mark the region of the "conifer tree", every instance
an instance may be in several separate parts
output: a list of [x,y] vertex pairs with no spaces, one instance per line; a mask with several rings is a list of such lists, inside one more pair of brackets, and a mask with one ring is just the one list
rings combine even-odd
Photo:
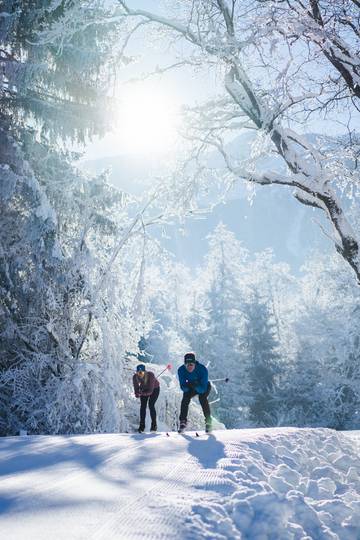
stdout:
[[[241,304],[242,291],[240,285],[244,262],[247,257],[247,253],[233,234],[224,224],[220,223],[209,236],[209,251],[207,255],[203,278],[206,284],[203,296],[203,310],[206,317],[192,313],[192,325],[190,331],[194,332],[192,342],[194,350],[202,352],[200,360],[209,364],[211,378],[229,378],[229,382],[215,383],[218,394],[212,393],[213,398],[218,400],[214,408],[215,416],[228,427],[233,427],[238,422],[240,399],[244,386],[243,365],[240,353],[240,331],[242,323]],[[194,326],[194,317],[199,319]]]
[[[1,5],[0,30],[0,61],[3,73],[0,89],[0,261],[0,334],[1,434],[16,434],[22,427],[33,433],[88,431],[108,424],[110,396],[105,365],[100,370],[96,364],[103,344],[101,338],[106,327],[104,313],[111,314],[111,303],[93,294],[94,284],[101,274],[108,254],[122,228],[129,225],[122,194],[110,193],[104,178],[90,183],[72,164],[74,155],[62,149],[67,141],[81,142],[90,135],[103,132],[106,125],[106,96],[109,79],[109,65],[114,59],[110,36],[117,26],[113,21],[107,22],[107,13],[100,3],[90,0],[53,2],[49,0],[5,1]],[[129,319],[118,309],[124,329]],[[113,398],[112,420],[116,421],[115,402]]]
[[248,403],[249,411],[249,419],[259,425],[268,426],[274,425],[276,409],[276,405],[274,400],[277,382],[280,372],[280,359],[278,351],[279,345],[275,337],[275,325],[272,320],[271,313],[267,304],[259,295],[256,289],[251,292],[249,300],[243,304],[243,312],[245,319],[245,323],[243,339],[243,348],[245,357],[247,377],[249,382],[250,394]]

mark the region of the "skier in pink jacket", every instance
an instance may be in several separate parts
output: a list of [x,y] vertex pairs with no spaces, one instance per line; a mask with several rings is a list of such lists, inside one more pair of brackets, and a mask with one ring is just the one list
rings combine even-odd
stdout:
[[138,430],[139,434],[145,431],[145,427],[146,409],[148,404],[151,418],[151,426],[150,431],[157,431],[157,427],[155,403],[158,398],[160,391],[160,384],[154,373],[150,371],[146,371],[145,364],[139,364],[136,368],[136,372],[133,376],[133,383],[135,396],[136,398],[140,397],[140,422]]

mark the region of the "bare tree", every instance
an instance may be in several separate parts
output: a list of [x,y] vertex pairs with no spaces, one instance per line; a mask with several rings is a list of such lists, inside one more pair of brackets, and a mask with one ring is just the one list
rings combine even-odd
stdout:
[[[288,0],[284,2],[280,0],[258,0],[259,4],[267,4],[271,9],[273,26],[288,40],[301,40],[309,46],[313,46],[330,62],[338,76],[331,79],[331,83],[338,85],[338,93],[360,99],[360,65],[359,61],[360,15],[360,3],[356,0],[340,0],[336,2],[327,0]],[[354,105],[358,108],[358,103],[354,99]]]
[[[211,147],[216,149],[223,157],[228,172],[235,178],[262,185],[277,184],[294,188],[294,195],[301,203],[323,210],[332,226],[332,239],[336,249],[351,267],[360,283],[359,243],[339,194],[338,184],[343,183],[354,185],[358,180],[352,165],[346,171],[345,160],[338,154],[331,155],[309,141],[301,132],[310,116],[316,114],[325,115],[346,113],[349,138],[355,139],[352,124],[352,116],[357,108],[359,63],[357,58],[358,36],[358,3],[344,0],[335,6],[333,2],[278,1],[198,0],[179,2],[167,2],[165,15],[132,8],[127,1],[119,0],[121,13],[129,21],[129,32],[135,32],[140,28],[154,26],[175,41],[184,40],[188,43],[182,61],[187,64],[205,65],[224,74],[224,96],[196,109],[187,135],[199,143],[191,155],[194,162]],[[269,150],[277,153],[286,165],[286,172],[257,172],[256,168],[230,154],[225,143],[229,134],[245,128],[254,130],[270,142]]]

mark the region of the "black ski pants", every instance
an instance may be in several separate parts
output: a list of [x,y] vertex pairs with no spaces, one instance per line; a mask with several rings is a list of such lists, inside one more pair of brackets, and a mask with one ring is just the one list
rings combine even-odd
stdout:
[[145,424],[146,412],[147,404],[149,407],[152,425],[156,426],[156,414],[155,403],[159,396],[160,391],[160,387],[154,389],[153,393],[149,396],[140,396],[141,403],[140,408],[140,429],[145,429]]
[[180,419],[179,417],[180,422],[187,422],[188,410],[191,399],[195,396],[198,395],[205,419],[207,422],[211,416],[209,403],[208,402],[208,397],[211,390],[211,385],[209,381],[208,383],[207,389],[205,393],[199,394],[194,390],[192,390],[183,393],[183,398],[182,398],[180,414]]

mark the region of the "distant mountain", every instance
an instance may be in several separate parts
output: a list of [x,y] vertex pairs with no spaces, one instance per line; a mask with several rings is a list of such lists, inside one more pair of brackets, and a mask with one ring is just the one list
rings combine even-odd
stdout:
[[187,220],[182,233],[174,227],[166,227],[168,238],[161,239],[164,246],[175,254],[177,258],[191,266],[198,264],[207,250],[206,237],[220,221],[227,225],[250,252],[257,252],[271,247],[278,261],[287,262],[296,274],[313,249],[324,251],[332,250],[331,243],[323,234],[317,224],[312,221],[315,216],[319,222],[322,218],[316,210],[303,206],[292,197],[290,191],[285,188],[282,192],[280,187],[268,186],[270,187],[260,187],[252,205],[244,198],[231,200],[225,204],[218,205],[206,219],[196,220]]
[[[313,249],[328,251],[333,249],[330,240],[324,236],[316,222],[326,223],[325,217],[321,212],[302,205],[293,198],[290,188],[278,186],[257,186],[255,198],[249,203],[247,190],[239,183],[226,204],[218,204],[213,211],[202,219],[187,219],[181,230],[173,225],[161,229],[154,227],[151,231],[169,251],[174,252],[175,258],[191,267],[197,266],[208,249],[206,237],[221,220],[228,226],[251,252],[272,248],[278,261],[288,262],[295,274]],[[105,169],[111,169],[109,181],[119,188],[138,196],[143,191],[148,179],[155,175],[161,175],[163,166],[160,160],[134,156],[121,155],[84,162],[82,167],[92,173],[99,173]],[[251,137],[247,134],[234,140],[228,148],[243,159],[249,156]],[[261,161],[261,169],[284,171],[284,166],[278,157],[272,156]],[[219,164],[219,158],[214,156],[211,160],[213,165]],[[317,135],[310,135],[312,140]]]

